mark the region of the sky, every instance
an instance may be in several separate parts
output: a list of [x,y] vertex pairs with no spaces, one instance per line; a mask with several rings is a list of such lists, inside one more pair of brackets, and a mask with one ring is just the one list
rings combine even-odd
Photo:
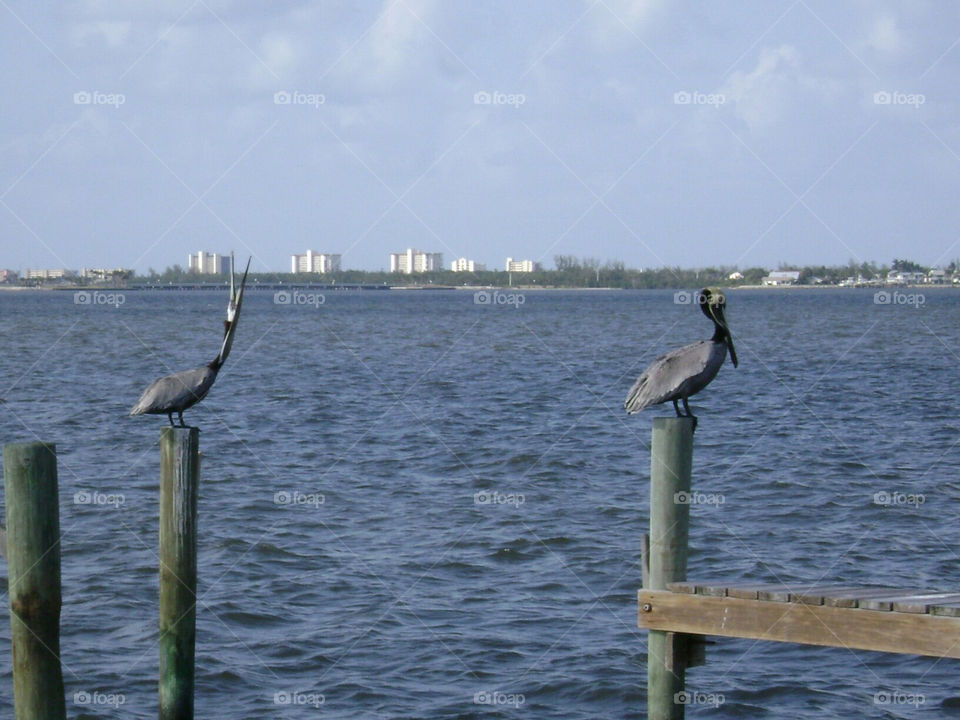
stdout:
[[288,271],[293,252],[340,252],[344,268],[388,269],[390,253],[413,247],[502,268],[506,256],[540,261],[549,268],[557,254],[621,261],[634,268],[832,264],[909,258],[927,265],[946,265],[960,254],[960,5],[942,0],[771,0],[713,3],[678,0],[393,0],[254,3],[213,0],[31,2],[0,0],[0,87],[0,269],[114,267],[163,270],[199,250],[253,255],[253,271]]

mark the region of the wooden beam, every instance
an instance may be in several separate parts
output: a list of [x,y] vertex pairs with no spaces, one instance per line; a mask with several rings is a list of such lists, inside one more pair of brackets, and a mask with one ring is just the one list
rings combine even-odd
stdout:
[[639,590],[639,627],[657,631],[756,639],[960,659],[960,619],[926,614],[887,612],[863,609],[704,596],[659,591]]

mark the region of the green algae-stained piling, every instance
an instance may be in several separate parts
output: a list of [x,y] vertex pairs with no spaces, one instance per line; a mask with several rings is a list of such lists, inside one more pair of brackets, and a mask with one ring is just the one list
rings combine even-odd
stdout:
[[160,540],[159,666],[159,720],[194,720],[194,688],[197,568],[197,512],[199,469],[199,429],[183,427],[164,427],[161,433]]
[[[651,459],[650,525],[648,590],[663,590],[671,583],[686,580],[688,550],[689,506],[687,499],[690,493],[693,444],[693,419],[684,417],[660,417],[653,420]],[[683,718],[685,706],[677,697],[684,689],[685,667],[684,638],[673,633],[651,630],[648,635],[648,720],[677,720]]]
[[65,720],[65,699],[60,658],[59,627],[61,604],[61,567],[58,482],[56,452],[53,443],[6,444],[3,448],[3,470],[6,508],[8,573],[11,616],[15,720]]

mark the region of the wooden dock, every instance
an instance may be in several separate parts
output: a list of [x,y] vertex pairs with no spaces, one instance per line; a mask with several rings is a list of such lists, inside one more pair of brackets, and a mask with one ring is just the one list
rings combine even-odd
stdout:
[[945,658],[960,658],[960,590],[947,591],[838,584],[739,583],[720,580],[687,582],[689,519],[693,441],[692,419],[684,417],[654,419],[651,448],[650,533],[641,539],[643,586],[638,592],[638,626],[649,631],[647,643],[647,714],[649,720],[680,720],[684,719],[686,670],[705,664],[706,639],[711,636],[741,638]]
[[640,628],[692,635],[734,637],[960,659],[960,594],[931,590],[910,590],[876,587],[786,585],[782,584],[728,584],[713,582],[671,583],[666,591],[640,590],[638,619]]

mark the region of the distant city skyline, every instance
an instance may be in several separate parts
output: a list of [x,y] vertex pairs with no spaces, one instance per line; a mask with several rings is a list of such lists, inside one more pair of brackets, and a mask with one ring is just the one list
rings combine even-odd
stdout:
[[251,272],[282,272],[305,247],[340,256],[343,269],[388,270],[389,253],[412,246],[498,268],[508,256],[552,266],[555,254],[620,261],[633,268],[837,264],[909,257],[925,265],[945,265],[960,253],[960,128],[955,87],[960,76],[960,5],[758,0],[722,5],[656,0],[535,0],[517,5],[454,4],[431,0],[384,0],[355,6],[324,3],[258,6],[195,3],[137,4],[88,0],[60,9],[14,0],[0,8],[0,56],[9,70],[0,80],[6,103],[0,119],[0,268],[118,267],[163,271],[201,248],[254,256]]

